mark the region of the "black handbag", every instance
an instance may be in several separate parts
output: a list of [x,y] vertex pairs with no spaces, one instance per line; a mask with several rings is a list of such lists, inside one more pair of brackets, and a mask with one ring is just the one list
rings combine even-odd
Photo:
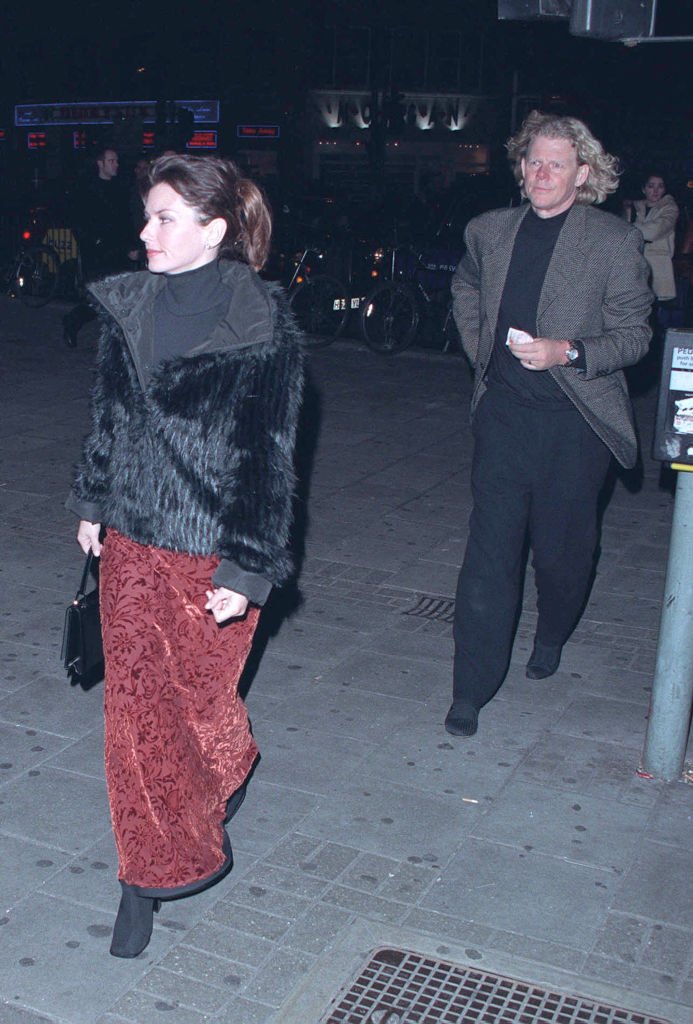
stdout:
[[74,682],[96,682],[103,678],[104,661],[99,608],[99,595],[98,586],[86,593],[86,589],[93,561],[93,554],[91,550],[87,556],[80,585],[75,598],[66,610],[61,655],[64,667]]

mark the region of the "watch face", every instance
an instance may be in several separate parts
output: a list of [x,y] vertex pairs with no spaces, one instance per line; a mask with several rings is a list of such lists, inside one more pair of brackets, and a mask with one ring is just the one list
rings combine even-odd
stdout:
[[572,362],[578,358],[579,354],[578,350],[572,347],[567,350],[566,355],[568,359]]

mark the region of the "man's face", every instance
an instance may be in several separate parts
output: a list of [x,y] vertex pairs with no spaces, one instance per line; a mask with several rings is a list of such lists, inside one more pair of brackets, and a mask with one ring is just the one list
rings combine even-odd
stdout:
[[525,192],[536,214],[543,219],[558,215],[568,209],[575,200],[578,187],[586,181],[589,174],[589,168],[586,164],[578,165],[576,151],[568,139],[552,138],[539,135],[534,139],[521,163]]
[[97,160],[97,164],[99,177],[105,180],[110,180],[116,176],[118,172],[118,156],[116,152],[112,150],[106,150],[101,159]]

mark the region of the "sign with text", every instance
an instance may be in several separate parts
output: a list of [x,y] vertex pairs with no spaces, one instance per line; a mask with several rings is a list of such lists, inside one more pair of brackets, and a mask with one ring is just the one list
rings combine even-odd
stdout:
[[263,124],[261,125],[237,125],[237,137],[248,139],[278,139],[280,136],[280,125],[269,125]]
[[[15,125],[28,128],[59,125],[110,124],[129,119],[139,119],[144,123],[156,123],[157,103],[154,99],[141,101],[108,101],[20,104],[15,106]],[[191,110],[195,123],[219,123],[219,100],[174,100],[175,106]]]
[[655,458],[664,461],[693,465],[693,331],[670,329],[666,335],[658,402],[653,453]]
[[218,140],[218,134],[216,130],[196,130],[186,143],[186,149],[191,150],[212,150],[217,148]]

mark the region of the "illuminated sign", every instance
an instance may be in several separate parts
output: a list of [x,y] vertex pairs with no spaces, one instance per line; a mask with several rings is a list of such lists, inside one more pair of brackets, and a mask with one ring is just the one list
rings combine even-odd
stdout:
[[8,133],[6,129],[0,129],[0,142],[2,142],[7,141],[8,137]]
[[216,130],[196,130],[186,144],[186,148],[190,150],[209,149],[217,149],[218,133]]
[[87,133],[82,130],[75,130],[72,132],[73,146],[74,150],[82,150],[87,148]]
[[41,131],[31,131],[27,133],[27,148],[33,150],[46,148],[47,142],[46,133]]
[[144,130],[142,138],[142,144],[143,148],[153,148],[155,141],[155,135],[154,131],[150,130]]
[[[139,119],[145,123],[156,123],[157,102],[153,100],[144,101],[109,101],[21,104],[15,106],[15,126],[30,128],[55,125],[111,124],[128,119]],[[174,100],[176,106],[186,108],[192,112],[195,123],[219,123],[219,100]]]
[[278,139],[280,136],[280,126],[276,125],[261,125],[237,125],[237,138],[267,138]]

